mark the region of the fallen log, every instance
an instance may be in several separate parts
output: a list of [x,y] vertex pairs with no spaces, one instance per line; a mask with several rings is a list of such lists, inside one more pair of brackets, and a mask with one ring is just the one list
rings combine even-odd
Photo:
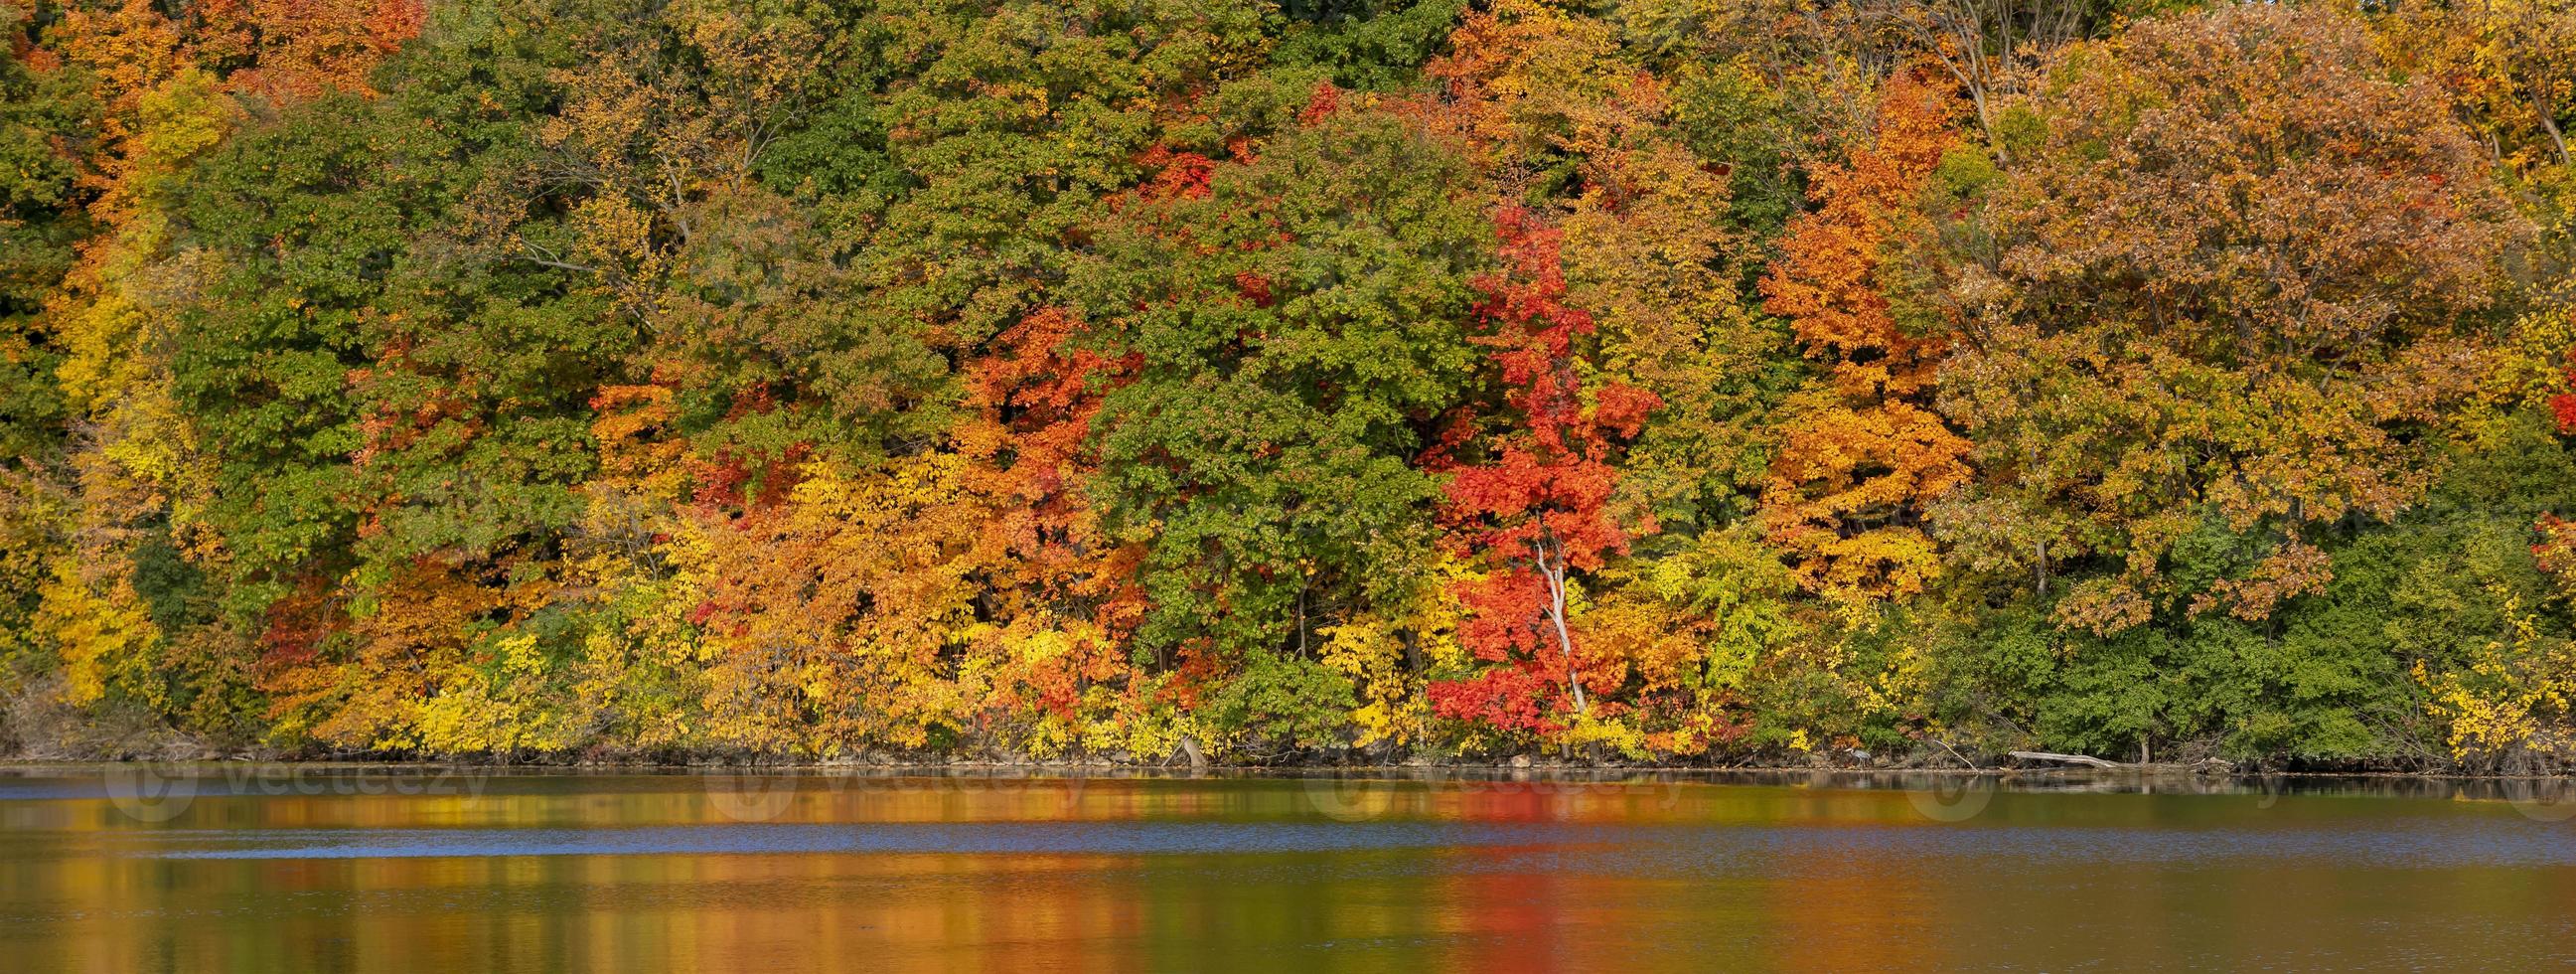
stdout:
[[2010,757],[2023,760],[2055,762],[2081,765],[2105,769],[2121,769],[2133,766],[2088,756],[2024,751],[2008,752]]

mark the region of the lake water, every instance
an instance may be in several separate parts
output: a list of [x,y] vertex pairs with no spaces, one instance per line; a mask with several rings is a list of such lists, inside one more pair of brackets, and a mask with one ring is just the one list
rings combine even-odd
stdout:
[[1943,776],[1704,776],[1313,778],[837,774],[508,774],[482,770],[228,766],[0,769],[0,971],[802,971],[1351,971],[1452,972],[1866,970],[2520,970],[2576,964],[2576,807],[2555,785],[2281,779],[2207,782],[2039,775],[2002,785]]

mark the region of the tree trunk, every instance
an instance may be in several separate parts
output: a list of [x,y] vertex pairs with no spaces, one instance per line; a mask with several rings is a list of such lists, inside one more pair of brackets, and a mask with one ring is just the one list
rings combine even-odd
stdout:
[[1588,700],[1582,685],[1568,626],[1566,622],[1566,569],[1560,564],[1543,563],[1540,570],[1549,583],[1551,601],[1548,614],[1554,627],[1561,651],[1565,655],[1570,686],[1578,715],[1588,713]]
[[2563,165],[2571,163],[2570,152],[2566,138],[2556,123],[2552,113],[2546,106],[2536,104],[2535,109],[2545,133],[2549,136]]
[[2083,755],[2070,755],[2045,752],[2013,751],[2008,752],[2008,756],[2018,759],[2082,765],[2106,769],[2117,769],[2125,766],[2114,762]]

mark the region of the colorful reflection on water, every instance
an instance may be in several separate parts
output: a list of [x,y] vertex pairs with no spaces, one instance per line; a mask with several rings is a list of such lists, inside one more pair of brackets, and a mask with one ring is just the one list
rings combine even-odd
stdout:
[[1649,774],[1581,781],[1440,775],[1405,779],[841,774],[523,774],[473,770],[119,766],[17,769],[0,783],[0,968],[31,971],[795,971],[1506,971],[2273,969],[2519,969],[2576,962],[2576,829],[2557,793],[2428,783],[2092,782],[2042,777],[1998,791],[1963,779],[1826,776],[1723,780]]

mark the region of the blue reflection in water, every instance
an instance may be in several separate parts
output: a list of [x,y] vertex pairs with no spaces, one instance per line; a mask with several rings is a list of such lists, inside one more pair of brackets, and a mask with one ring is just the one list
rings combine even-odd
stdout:
[[752,824],[574,829],[344,829],[184,830],[132,833],[127,855],[179,859],[329,859],[597,855],[836,853],[1134,855],[1320,853],[1449,849],[1481,851],[1496,869],[1567,868],[1590,872],[1681,874],[1755,869],[1788,861],[1814,866],[1885,858],[1978,860],[1984,868],[2092,863],[2242,865],[2251,860],[2324,862],[2348,867],[2576,866],[2576,831],[2503,820],[2477,822],[2419,823],[2403,830],[2342,828],[2206,829],[2034,827],[1796,827],[1509,825],[1426,822],[1327,823],[1123,822],[928,824]]

